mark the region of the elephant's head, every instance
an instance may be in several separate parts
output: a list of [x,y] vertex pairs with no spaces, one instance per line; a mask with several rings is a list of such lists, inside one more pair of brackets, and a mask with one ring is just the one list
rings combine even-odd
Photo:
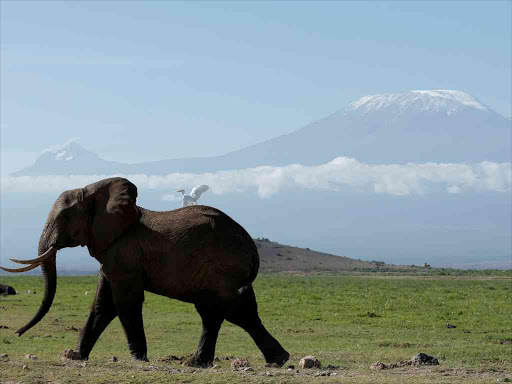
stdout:
[[51,307],[56,291],[56,254],[59,249],[69,247],[83,246],[87,245],[91,255],[97,258],[119,237],[138,220],[138,210],[136,206],[137,189],[135,185],[123,178],[110,178],[89,185],[83,188],[63,192],[52,206],[40,238],[38,248],[38,257],[31,260],[22,260],[10,259],[15,262],[28,265],[27,267],[16,269],[0,268],[9,272],[23,272],[41,266],[45,284],[45,291],[42,303],[38,311],[31,321],[17,331],[20,336],[43,318]]

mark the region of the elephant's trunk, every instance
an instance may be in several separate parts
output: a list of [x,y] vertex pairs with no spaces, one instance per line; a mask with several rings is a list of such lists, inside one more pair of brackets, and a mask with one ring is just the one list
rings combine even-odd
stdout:
[[40,256],[46,254],[47,256],[40,264],[44,280],[45,287],[44,296],[40,307],[34,317],[24,326],[15,332],[20,336],[39,322],[48,312],[53,302],[55,296],[57,279],[56,272],[56,247],[47,245],[49,236],[42,234],[39,244],[38,255]]

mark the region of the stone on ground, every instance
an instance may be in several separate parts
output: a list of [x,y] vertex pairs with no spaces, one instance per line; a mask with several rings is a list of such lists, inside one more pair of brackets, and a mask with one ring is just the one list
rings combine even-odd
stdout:
[[433,356],[428,355],[424,353],[420,353],[416,355],[414,355],[411,359],[411,363],[414,365],[439,365],[439,362],[437,358]]
[[299,367],[303,369],[317,368],[321,368],[321,362],[314,356],[305,356],[305,357],[301,359],[299,363]]
[[232,361],[231,366],[232,368],[237,369],[241,368],[250,367],[250,364],[248,360],[244,359],[237,358]]

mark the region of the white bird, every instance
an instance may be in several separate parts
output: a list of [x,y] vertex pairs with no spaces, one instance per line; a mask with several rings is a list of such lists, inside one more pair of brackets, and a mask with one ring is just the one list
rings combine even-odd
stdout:
[[192,205],[197,205],[197,201],[201,195],[201,194],[205,192],[210,188],[206,185],[199,185],[201,186],[197,186],[192,189],[190,194],[185,194],[185,190],[183,189],[177,190],[177,192],[181,192],[183,195],[182,203],[182,207],[184,207]]

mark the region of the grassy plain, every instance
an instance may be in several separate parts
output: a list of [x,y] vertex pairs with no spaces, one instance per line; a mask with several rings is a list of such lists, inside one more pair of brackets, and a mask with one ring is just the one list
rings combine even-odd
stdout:
[[[481,278],[471,275],[461,278],[441,276],[418,277],[394,276],[280,276],[260,275],[254,283],[261,317],[269,330],[291,354],[289,363],[296,367],[292,370],[264,367],[264,360],[249,336],[237,327],[225,322],[221,330],[217,347],[218,367],[198,370],[181,366],[178,361],[166,362],[159,360],[170,355],[183,356],[193,353],[200,334],[200,320],[192,305],[147,293],[144,308],[144,318],[150,363],[133,362],[130,358],[124,335],[118,319],[109,326],[95,346],[87,363],[60,361],[60,353],[75,346],[80,327],[85,323],[95,291],[97,276],[59,277],[56,299],[48,315],[20,339],[14,332],[34,315],[42,298],[43,286],[41,277],[30,276],[1,276],[2,283],[14,286],[20,294],[13,296],[0,296],[0,346],[0,352],[9,354],[9,361],[0,362],[0,383],[204,383],[306,383],[315,382],[338,383],[486,383],[507,382],[512,379],[512,282],[509,272],[502,278]],[[410,367],[376,371],[369,368],[376,361],[391,363],[409,359],[420,351],[437,357],[441,365],[434,367]],[[299,359],[306,355],[315,355],[325,367],[332,365],[329,376],[317,376],[325,370],[297,370]],[[230,366],[230,357],[243,357],[249,360],[255,371],[246,373],[234,371]],[[37,356],[37,360],[25,359],[25,353]],[[111,356],[115,356],[120,360],[114,363]],[[447,323],[457,326],[448,329]]]

